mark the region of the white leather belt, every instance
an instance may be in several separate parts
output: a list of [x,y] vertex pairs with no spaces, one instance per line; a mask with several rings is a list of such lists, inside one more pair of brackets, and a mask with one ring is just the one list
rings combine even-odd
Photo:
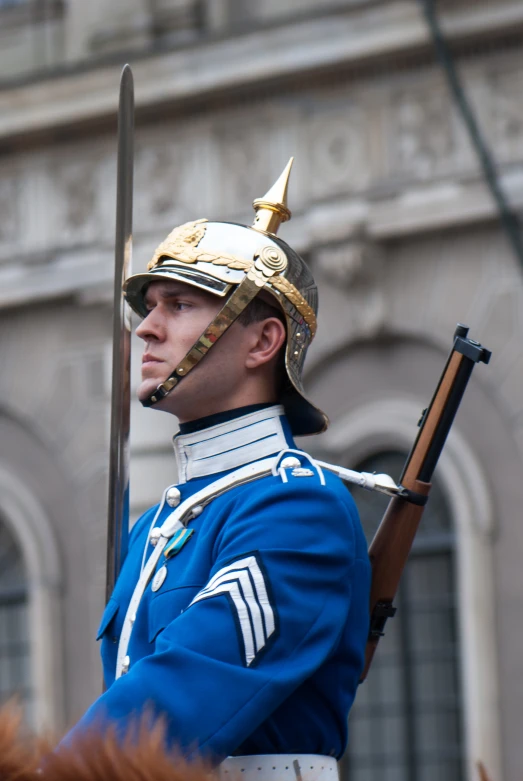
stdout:
[[337,760],[330,756],[311,754],[276,754],[274,755],[255,755],[228,757],[217,767],[220,781],[338,781],[339,777],[338,772]]

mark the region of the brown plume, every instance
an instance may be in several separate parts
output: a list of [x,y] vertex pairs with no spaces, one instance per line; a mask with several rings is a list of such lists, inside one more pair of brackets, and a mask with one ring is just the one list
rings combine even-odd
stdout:
[[11,702],[0,710],[0,781],[28,781],[35,778],[35,774],[39,759],[39,753],[34,740],[24,733],[22,727],[22,716],[20,708]]
[[117,740],[113,729],[106,730],[103,734],[94,730],[77,739],[71,747],[61,748],[57,753],[51,752],[48,744],[29,738],[22,729],[20,711],[11,706],[0,710],[0,781],[215,781],[216,777],[209,765],[200,761],[189,763],[165,747],[165,728],[160,720],[151,725],[151,719],[146,717],[133,727],[123,741]]

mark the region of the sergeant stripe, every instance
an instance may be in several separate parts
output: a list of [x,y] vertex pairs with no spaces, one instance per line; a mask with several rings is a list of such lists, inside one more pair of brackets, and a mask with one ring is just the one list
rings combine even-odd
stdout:
[[242,637],[245,654],[245,665],[250,666],[276,629],[274,611],[269,599],[264,576],[255,556],[251,555],[235,562],[223,568],[214,575],[205,588],[200,591],[192,601],[191,605],[202,600],[225,594],[229,596],[236,613]]

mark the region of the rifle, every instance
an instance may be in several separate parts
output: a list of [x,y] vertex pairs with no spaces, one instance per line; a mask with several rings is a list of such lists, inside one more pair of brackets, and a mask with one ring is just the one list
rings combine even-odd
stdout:
[[365,657],[365,666],[360,681],[365,680],[379,640],[383,635],[387,619],[395,615],[396,609],[392,603],[429,495],[432,476],[475,364],[481,362],[488,364],[492,353],[472,339],[466,338],[469,330],[466,326],[458,324],[454,336],[454,343],[436,390],[428,408],[423,410],[419,424],[419,431],[400,478],[400,490],[390,501],[384,516],[369,548],[369,556],[372,568],[372,579],[370,601],[370,628]]

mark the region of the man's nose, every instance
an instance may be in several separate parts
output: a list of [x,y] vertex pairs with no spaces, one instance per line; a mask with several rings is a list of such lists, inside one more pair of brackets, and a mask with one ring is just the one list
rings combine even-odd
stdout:
[[136,335],[143,340],[149,340],[152,338],[158,340],[163,340],[165,332],[163,324],[163,319],[157,307],[151,309],[145,318],[141,322],[136,329]]

